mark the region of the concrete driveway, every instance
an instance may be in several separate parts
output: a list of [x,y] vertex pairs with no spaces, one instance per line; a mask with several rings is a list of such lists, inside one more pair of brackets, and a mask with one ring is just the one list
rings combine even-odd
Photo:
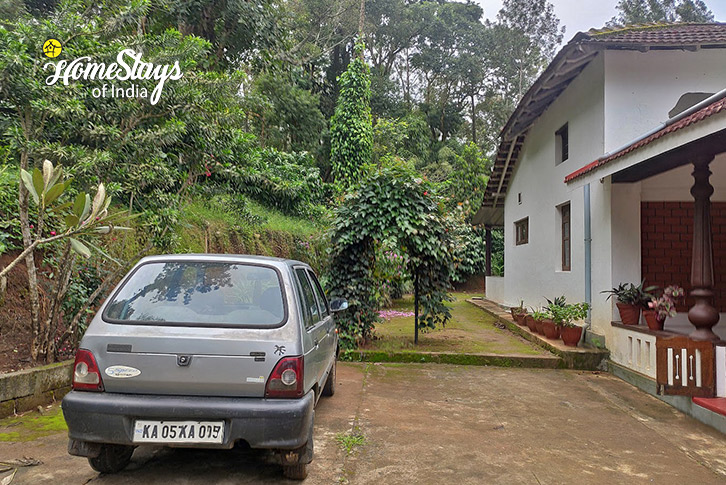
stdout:
[[[557,370],[537,370],[427,364],[339,364],[337,393],[333,398],[321,400],[316,411],[315,455],[306,484],[368,484],[595,483],[684,483],[713,484],[726,482],[726,437],[608,374]],[[89,468],[84,458],[72,458],[65,453],[66,437],[61,433],[23,443],[0,443],[0,461],[28,456],[44,461],[43,465],[19,469],[14,484],[209,484],[284,483],[278,466],[265,463],[265,453],[240,450],[218,452],[156,448],[138,449],[128,469],[114,476],[99,476]],[[362,446],[345,437],[352,433],[365,437]],[[348,454],[338,442],[345,441],[352,447]]]

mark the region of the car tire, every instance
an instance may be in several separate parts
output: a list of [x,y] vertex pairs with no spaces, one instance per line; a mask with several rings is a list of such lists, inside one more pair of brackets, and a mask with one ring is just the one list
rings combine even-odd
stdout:
[[89,457],[88,460],[91,467],[96,471],[102,473],[115,473],[121,471],[130,463],[134,448],[134,446],[106,444],[101,446],[100,452],[97,457]]
[[332,366],[322,391],[322,395],[328,397],[335,395],[336,379],[336,373],[337,359],[335,359]]
[[283,474],[286,478],[294,480],[303,480],[307,477],[308,473],[307,468],[307,464],[296,464],[294,465],[287,465],[283,466]]

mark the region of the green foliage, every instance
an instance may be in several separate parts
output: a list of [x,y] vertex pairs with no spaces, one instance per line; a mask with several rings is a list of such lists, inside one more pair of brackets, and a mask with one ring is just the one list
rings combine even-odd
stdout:
[[634,24],[642,24],[664,22],[714,22],[714,15],[703,0],[620,0],[617,5],[618,14],[607,23],[607,27],[616,27]]
[[532,318],[536,320],[541,321],[549,318],[553,318],[551,312],[547,309],[540,309],[542,308],[535,310],[531,313]]
[[346,348],[356,347],[357,343],[371,338],[373,325],[377,322],[375,291],[377,284],[373,270],[376,263],[376,244],[385,241],[386,246],[402,248],[407,254],[408,271],[414,278],[418,276],[422,309],[419,322],[420,328],[432,328],[447,321],[451,313],[444,303],[448,298],[449,281],[453,270],[453,242],[450,236],[450,225],[444,216],[443,206],[433,192],[433,186],[400,167],[391,167],[374,172],[354,191],[346,195],[342,203],[336,210],[331,241],[330,289],[333,297],[345,297],[351,306],[338,319],[342,344]]
[[[357,184],[361,179],[364,166],[371,162],[373,142],[372,121],[370,106],[370,70],[361,55],[356,57],[349,65],[345,73],[341,75],[339,80],[340,92],[335,112],[330,121],[331,145],[330,159],[335,181],[345,188]],[[365,47],[361,44],[355,48],[360,51]]]
[[452,282],[460,282],[464,281],[471,275],[481,274],[485,273],[486,267],[486,247],[484,229],[480,227],[474,227],[464,221],[456,225],[456,229],[454,233],[456,240],[454,259],[456,263],[455,267],[455,271],[452,277]]
[[576,327],[574,322],[587,318],[589,307],[588,303],[581,303],[558,305],[548,305],[548,311],[551,315],[552,320],[559,326],[570,327]]
[[346,455],[350,455],[356,448],[362,446],[366,444],[365,436],[361,433],[360,429],[356,426],[355,430],[347,433],[340,433],[336,434],[335,439],[339,444],[344,451],[345,451]]
[[18,213],[18,208],[17,189],[19,180],[17,171],[6,165],[7,166],[0,166],[0,256],[9,250],[18,249],[21,241],[20,224]]
[[283,150],[297,152],[305,151],[315,154],[319,149],[319,143],[322,133],[327,129],[326,122],[319,108],[319,97],[289,78],[296,76],[283,76],[278,73],[264,72],[257,76],[254,81],[252,91],[246,98],[246,103],[250,108],[249,113],[261,143]]
[[618,302],[626,304],[642,306],[643,307],[647,307],[652,295],[648,293],[657,288],[654,286],[644,287],[644,280],[637,286],[632,283],[622,283],[610,290],[605,290],[601,292],[608,294],[607,300],[615,296]]

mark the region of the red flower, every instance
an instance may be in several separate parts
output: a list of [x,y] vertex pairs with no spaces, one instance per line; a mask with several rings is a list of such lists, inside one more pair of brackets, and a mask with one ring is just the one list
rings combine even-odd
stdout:
[[428,195],[428,191],[424,191],[424,194],[422,195],[427,196]]
[[51,231],[50,234],[52,236],[56,236],[56,231]]

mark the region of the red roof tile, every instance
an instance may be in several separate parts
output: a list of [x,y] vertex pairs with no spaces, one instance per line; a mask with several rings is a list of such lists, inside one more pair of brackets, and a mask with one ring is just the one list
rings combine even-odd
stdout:
[[570,174],[565,177],[565,182],[568,183],[611,162],[670,134],[699,122],[726,109],[726,97],[725,97],[667,126],[647,137],[641,140],[637,141],[613,154],[598,159]]

